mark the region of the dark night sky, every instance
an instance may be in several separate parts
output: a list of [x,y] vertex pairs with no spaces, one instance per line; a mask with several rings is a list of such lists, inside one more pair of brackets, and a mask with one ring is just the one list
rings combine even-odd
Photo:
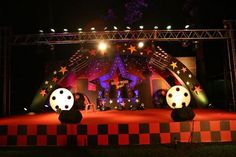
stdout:
[[[0,9],[1,25],[13,26],[13,30],[18,33],[31,33],[36,32],[41,28],[47,30],[53,27],[58,31],[60,31],[64,28],[68,28],[74,32],[79,27],[84,27],[97,24],[100,26],[105,25],[114,25],[123,26],[129,23],[123,19],[128,17],[130,13],[127,10],[125,6],[128,2],[127,0],[69,0],[65,1],[57,0],[20,0],[9,0],[4,3],[1,1]],[[143,13],[141,17],[130,25],[138,25],[142,24],[151,28],[155,25],[162,27],[166,26],[168,24],[172,24],[174,28],[180,28],[188,22],[192,22],[198,27],[222,27],[222,19],[235,19],[236,15],[233,6],[233,0],[215,1],[211,0],[205,1],[207,0],[138,0],[145,2],[146,6],[142,6],[138,9],[135,9]],[[113,11],[113,16],[109,17],[108,11]],[[132,7],[131,3],[128,8]]]
[[[12,28],[13,34],[34,33],[38,33],[39,28],[47,32],[51,28],[55,28],[57,32],[62,32],[62,28],[67,28],[71,31],[76,31],[78,27],[88,29],[93,26],[101,30],[106,26],[111,26],[115,25],[122,29],[129,24],[133,28],[138,28],[139,25],[143,25],[147,29],[153,29],[153,25],[158,25],[160,29],[164,29],[166,25],[171,24],[174,28],[183,28],[186,23],[194,24],[196,28],[223,28],[222,20],[232,19],[236,19],[236,14],[234,9],[233,0],[216,1],[210,0],[130,0],[130,1],[124,0],[69,0],[65,1],[57,0],[8,0],[0,3],[0,26],[8,26]],[[44,76],[44,63],[55,59],[57,51],[65,51],[69,52],[70,46],[61,48],[57,46],[54,53],[43,47],[29,47],[21,47],[13,48],[12,57],[12,93],[14,110],[21,110],[23,106],[28,106],[31,102],[35,92],[41,84]],[[205,52],[206,65],[212,60],[211,56],[214,52],[214,57],[219,59],[216,63],[212,62],[206,68],[208,78],[214,78],[222,75],[224,60],[224,48],[218,46],[221,44],[211,42],[206,46],[209,52]],[[145,2],[145,6],[136,6],[136,10],[140,17],[133,17],[134,11],[128,10],[135,6],[129,1]]]

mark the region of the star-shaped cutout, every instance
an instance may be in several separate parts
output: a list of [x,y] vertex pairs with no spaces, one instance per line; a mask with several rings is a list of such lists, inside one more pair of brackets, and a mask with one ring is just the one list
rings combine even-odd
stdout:
[[40,95],[43,97],[47,94],[45,89],[43,89],[40,91]]
[[91,56],[95,56],[96,54],[96,50],[94,49],[90,50],[89,52]]
[[198,86],[194,86],[194,91],[196,94],[200,94],[198,93],[202,90],[199,84]]
[[66,65],[65,67],[61,67],[60,71],[58,72],[60,72],[64,75],[65,72],[69,70],[66,69]]
[[177,64],[177,62],[171,62],[173,63],[169,65],[172,66],[173,70],[178,67]]
[[58,78],[57,77],[53,77],[52,80],[53,82],[57,82],[58,80]]
[[188,70],[186,69],[188,68],[184,67],[181,69],[183,72],[184,73]]
[[118,53],[117,56],[116,56],[112,66],[110,69],[109,73],[103,75],[99,77],[100,84],[103,88],[108,89],[110,86],[108,82],[108,80],[112,79],[115,75],[118,69],[120,73],[123,78],[131,81],[129,85],[133,87],[135,86],[138,80],[138,77],[127,72],[123,63]]
[[130,45],[131,46],[127,49],[130,50],[131,54],[132,54],[132,53],[137,51],[135,47],[136,46]]

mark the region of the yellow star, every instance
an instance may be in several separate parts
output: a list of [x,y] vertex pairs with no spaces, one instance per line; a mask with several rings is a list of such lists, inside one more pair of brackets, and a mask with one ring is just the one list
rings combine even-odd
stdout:
[[171,62],[173,63],[169,65],[173,67],[173,71],[176,67],[177,69],[177,62]]
[[40,94],[43,98],[46,94],[46,90],[44,89],[40,91]]
[[61,67],[60,71],[58,72],[60,72],[64,75],[65,72],[69,70],[66,69],[66,65],[65,67]]
[[132,53],[137,51],[135,47],[136,46],[129,45],[131,46],[127,49],[130,50],[131,54],[132,54]]

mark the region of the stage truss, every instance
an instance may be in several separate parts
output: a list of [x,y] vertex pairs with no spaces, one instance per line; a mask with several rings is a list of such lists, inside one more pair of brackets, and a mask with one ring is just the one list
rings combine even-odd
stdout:
[[[46,33],[23,35],[14,35],[11,42],[12,46],[42,45],[71,44],[77,44],[89,42],[95,42],[103,40],[107,40],[116,42],[135,41],[185,41],[216,40],[224,40],[227,44],[228,68],[229,77],[225,78],[227,82],[230,81],[230,88],[231,92],[230,99],[230,109],[236,111],[236,64],[235,36],[236,21],[224,21],[224,29],[194,29],[172,30],[135,30],[113,31],[104,31],[84,32],[80,32],[50,33]],[[9,71],[11,66],[5,66],[5,71]],[[9,89],[5,89],[3,92],[6,94],[9,94]],[[7,55],[3,58],[7,59]],[[9,104],[2,104],[6,106]],[[7,78],[8,76],[3,75]]]
[[126,41],[137,41],[141,40],[160,41],[168,41],[191,40],[217,40],[221,39],[222,40],[229,39],[228,32],[226,29],[194,29],[190,30],[186,29],[184,30],[136,30],[114,31],[105,31],[83,32],[76,32],[68,33],[70,32],[60,33],[49,33],[45,34],[43,33],[39,34],[23,35],[17,35],[14,37],[13,44],[16,45],[28,45],[49,44],[47,45],[56,44],[74,44],[88,42],[96,42],[102,40],[106,40],[119,42]]

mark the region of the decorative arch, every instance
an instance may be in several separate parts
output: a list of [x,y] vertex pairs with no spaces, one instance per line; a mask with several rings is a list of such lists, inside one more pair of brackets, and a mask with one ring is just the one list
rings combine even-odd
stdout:
[[[192,94],[197,103],[199,107],[203,107],[208,104],[208,100],[206,95],[200,84],[195,77],[186,66],[177,59],[168,54],[158,46],[156,47],[152,45],[148,44],[142,48],[138,48],[136,43],[115,43],[110,50],[110,52],[115,54],[118,53],[122,54],[127,53],[132,56],[145,56],[147,59],[147,63],[150,68],[158,69],[163,71],[167,69],[182,85],[187,87]],[[69,87],[62,83],[67,79],[73,77],[74,73],[80,73],[84,69],[88,68],[89,64],[93,62],[93,59],[100,55],[98,50],[94,47],[83,47],[72,55],[64,64],[54,70],[42,84],[39,89],[36,93],[31,105],[31,110],[35,112],[39,112],[43,110],[44,105],[48,98],[51,92],[58,87],[62,86]],[[100,72],[96,75],[99,76],[105,75]],[[118,63],[119,59],[118,57],[117,61]],[[108,66],[107,70],[110,68]]]

